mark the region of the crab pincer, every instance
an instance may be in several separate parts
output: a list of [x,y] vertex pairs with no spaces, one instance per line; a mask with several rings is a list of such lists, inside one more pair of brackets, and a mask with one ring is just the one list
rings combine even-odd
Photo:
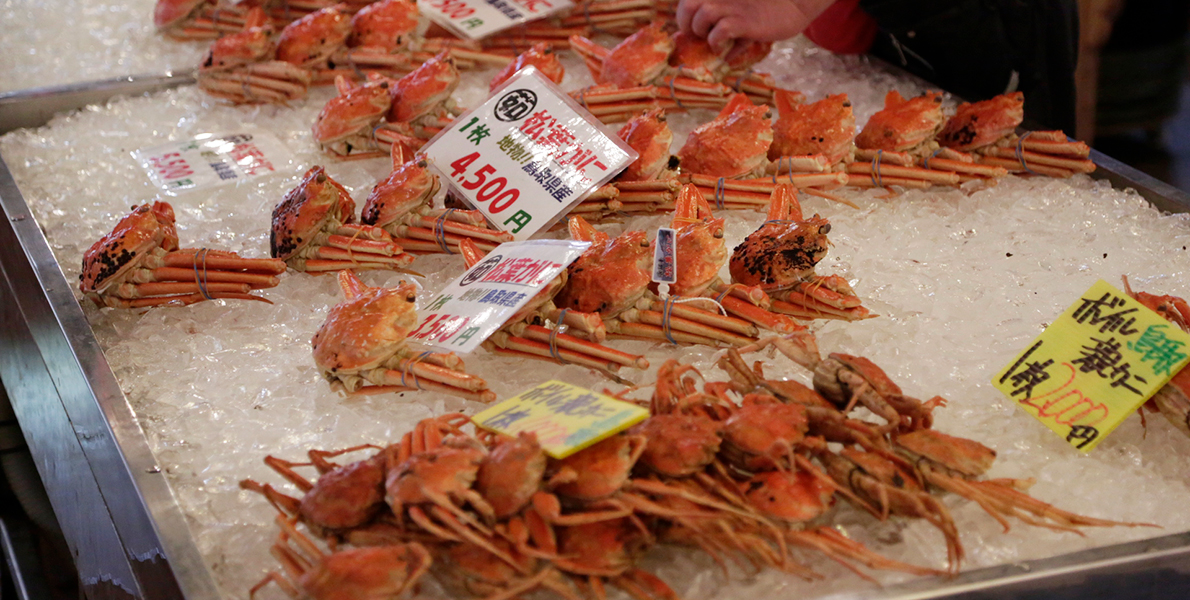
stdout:
[[393,242],[390,234],[379,227],[355,224],[354,203],[348,191],[328,175],[322,167],[316,166],[308,170],[298,185],[273,209],[270,242],[271,255],[282,260],[297,271],[318,272],[352,269],[384,269],[401,271],[414,260],[414,256],[405,253],[400,245]]
[[486,252],[500,244],[514,240],[512,234],[490,228],[480,211],[439,208],[432,208],[433,198],[440,188],[439,178],[429,170],[427,161],[421,156],[409,156],[402,144],[392,144],[393,170],[387,178],[378,182],[365,201],[361,214],[363,224],[382,228],[396,237],[394,241],[410,252],[425,253],[459,253],[459,241],[464,238],[469,239]]
[[250,292],[278,285],[278,275],[284,272],[284,262],[268,259],[245,259],[232,252],[206,249],[179,249],[173,209],[168,203],[158,202],[133,207],[132,213],[123,218],[112,232],[95,243],[84,253],[80,281],[80,290],[97,305],[122,308],[139,308],[169,304],[186,305],[217,298],[269,301]]
[[452,395],[475,401],[490,402],[496,398],[483,379],[466,373],[462,361],[452,353],[418,352],[407,343],[407,334],[417,326],[416,285],[405,282],[395,288],[373,288],[365,285],[350,271],[340,271],[339,281],[348,300],[331,308],[326,321],[312,339],[314,359],[324,377],[333,388],[351,394],[366,394],[411,391],[420,389]]

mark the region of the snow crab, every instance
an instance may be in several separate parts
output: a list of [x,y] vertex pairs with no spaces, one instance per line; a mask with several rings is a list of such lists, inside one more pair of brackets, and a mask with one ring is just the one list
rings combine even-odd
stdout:
[[771,170],[778,174],[785,171],[796,172],[820,172],[826,170],[837,170],[853,159],[856,125],[851,103],[846,94],[831,95],[812,103],[804,104],[785,90],[776,90],[775,103],[778,110],[778,117],[772,124],[773,140],[768,152],[769,161],[778,161]]
[[848,165],[847,172],[857,176],[849,178],[849,185],[880,187],[891,185],[924,189],[934,184],[957,185],[963,180],[955,171],[916,167],[919,162],[929,167],[939,166],[931,161],[938,153],[939,146],[935,138],[946,122],[942,109],[942,95],[938,92],[929,92],[907,100],[895,89],[886,94],[885,108],[873,115],[855,139],[857,161]]
[[443,51],[400,79],[390,87],[392,102],[387,121],[412,125],[416,136],[429,139],[461,112],[455,106],[451,95],[459,84],[459,73],[449,51]]
[[[938,155],[967,167],[966,172],[970,172],[971,152],[985,169],[999,169],[986,176],[1002,176],[1009,171],[1025,172],[1066,178],[1074,173],[1090,173],[1096,168],[1089,158],[1089,149],[1085,143],[1069,141],[1061,131],[1038,131],[1017,135],[1016,131],[1024,117],[1024,96],[1020,91],[977,102],[961,104],[938,135],[938,141],[945,149]],[[944,166],[951,166],[950,162],[944,162]]]
[[489,90],[494,90],[522,69],[531,66],[537,68],[540,73],[555,84],[561,84],[565,73],[564,67],[551,47],[543,42],[534,45],[528,50],[518,55],[514,61],[505,67],[494,76],[489,85]]
[[[1151,412],[1160,411],[1172,425],[1184,434],[1190,437],[1190,369],[1185,368],[1181,370],[1146,403],[1142,408]],[[1136,292],[1132,290],[1125,276],[1123,280],[1126,293],[1147,307],[1153,310],[1183,330],[1190,332],[1190,304],[1180,297],[1167,295],[1160,296],[1144,292]]]
[[317,272],[348,269],[387,269],[400,271],[414,260],[413,256],[405,253],[386,231],[378,227],[354,224],[354,202],[346,189],[328,176],[321,166],[310,168],[296,187],[273,209],[270,239],[271,256],[283,260],[292,268],[299,271]]
[[218,298],[269,301],[250,292],[276,286],[285,268],[283,261],[267,259],[245,259],[232,252],[205,249],[181,249],[175,227],[175,215],[169,203],[159,202],[134,207],[116,226],[113,231],[92,245],[84,254],[80,276],[80,290],[99,307],[140,308],[170,304],[185,305]]
[[617,181],[626,182],[661,180],[670,180],[677,176],[678,160],[669,152],[673,139],[673,134],[666,121],[663,109],[654,108],[633,116],[616,134],[638,153],[638,159],[632,163],[618,176]]
[[452,353],[419,352],[409,346],[406,337],[417,325],[416,285],[404,282],[395,288],[372,288],[363,284],[351,271],[340,271],[339,282],[348,300],[331,308],[326,321],[312,339],[314,361],[333,389],[349,394],[399,392],[421,389],[444,393],[475,401],[490,402],[496,399],[483,379],[466,373],[462,361]]
[[821,276],[814,273],[814,268],[828,251],[829,241],[826,236],[832,227],[827,220],[817,215],[808,219],[803,216],[795,186],[781,183],[773,192],[766,222],[755,232],[746,237],[732,252],[729,269],[733,283],[758,286],[773,298],[771,310],[804,319],[827,318],[858,320],[876,316],[866,309],[845,279],[837,275]]
[[319,113],[312,128],[313,139],[324,151],[336,158],[351,159],[371,158],[384,155],[375,138],[374,130],[384,119],[391,107],[391,98],[389,92],[390,81],[379,77],[373,78],[363,84],[356,84],[342,74],[334,79],[338,95],[330,100]]
[[[505,322],[503,328],[483,343],[491,351],[499,354],[586,366],[615,379],[615,372],[622,366],[643,369],[648,368],[648,362],[643,357],[614,350],[599,343],[607,336],[601,317],[597,314],[559,308],[553,303],[554,298],[566,284],[567,272],[563,271],[543,288],[525,305]],[[458,244],[468,269],[480,262],[485,255],[469,238],[463,238]],[[589,339],[582,339],[563,332],[563,326],[583,333]],[[541,325],[547,319],[555,323],[552,329]]]
[[276,52],[277,59],[311,71],[329,70],[328,61],[335,52],[345,45],[351,32],[352,23],[345,4],[338,4],[317,11],[287,25],[278,36]]
[[273,582],[292,598],[306,597],[316,600],[377,599],[398,597],[413,586],[428,569],[432,561],[429,550],[417,543],[337,550],[329,554],[321,550],[308,538],[294,527],[292,522],[280,516],[276,519],[282,530],[272,548],[272,553],[282,565],[283,572],[272,572],[250,590],[250,599],[265,586]]
[[470,239],[480,248],[488,252],[501,243],[513,241],[512,234],[488,228],[481,212],[472,210],[438,209],[431,208],[434,196],[440,188],[438,177],[430,171],[424,158],[408,156],[402,144],[392,144],[393,169],[388,177],[376,184],[363,205],[361,219],[363,224],[382,228],[397,237],[394,241],[407,251],[459,253],[459,240],[465,237]]
[[209,49],[196,74],[198,86],[208,93],[236,104],[249,103],[280,103],[305,97],[311,78],[308,72],[285,61],[273,60],[272,26],[263,10],[257,7],[249,11],[243,30],[215,41]]
[[769,120],[772,111],[769,107],[753,105],[745,94],[734,94],[715,119],[696,128],[690,135],[678,154],[683,170],[705,175],[738,179],[756,176],[762,174],[766,165],[769,148],[773,140],[773,133]]

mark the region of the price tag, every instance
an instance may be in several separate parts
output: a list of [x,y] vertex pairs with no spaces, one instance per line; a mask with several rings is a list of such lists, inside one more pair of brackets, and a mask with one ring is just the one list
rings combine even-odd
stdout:
[[588,247],[590,243],[565,240],[534,240],[501,244],[486,257],[449,285],[422,310],[419,325],[407,338],[444,350],[463,353],[473,351],[556,277]]
[[676,233],[673,228],[658,228],[654,250],[653,272],[652,281],[660,283],[672,284],[676,282],[676,264],[675,237]]
[[422,151],[458,194],[483,213],[496,227],[512,233],[517,240],[523,240],[551,225],[564,215],[590,191],[609,180],[638,156],[624,141],[601,132],[596,120],[552,83],[531,67],[522,70],[500,87],[481,105],[465,114],[431,140]]
[[993,385],[1025,410],[1081,451],[1088,452],[1172,378],[1190,359],[1190,335],[1101,279],[1041,334],[1033,343],[993,379]]
[[293,154],[274,136],[264,132],[221,134],[202,134],[188,141],[176,142],[134,151],[132,155],[148,173],[151,180],[167,194],[172,195],[191,189],[216,186],[275,172],[280,167],[289,165]]
[[479,427],[513,436],[525,431],[535,433],[544,451],[554,458],[561,459],[626,429],[648,417],[648,409],[557,380],[550,380],[481,412],[471,419]]
[[420,11],[439,24],[471,40],[477,40],[497,32],[522,23],[541,18],[573,6],[571,0],[424,0],[417,5]]

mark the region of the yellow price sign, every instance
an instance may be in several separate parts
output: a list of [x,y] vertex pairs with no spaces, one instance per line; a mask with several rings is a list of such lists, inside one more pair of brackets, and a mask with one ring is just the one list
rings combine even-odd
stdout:
[[1190,335],[1118,289],[1101,280],[1088,290],[1011,363],[996,375],[992,383],[1010,399],[1082,452],[1088,452],[1172,378],[1190,359]]
[[557,380],[550,380],[476,414],[472,420],[478,427],[514,436],[522,432],[534,432],[545,453],[557,459],[561,459],[628,428],[648,417],[648,409]]

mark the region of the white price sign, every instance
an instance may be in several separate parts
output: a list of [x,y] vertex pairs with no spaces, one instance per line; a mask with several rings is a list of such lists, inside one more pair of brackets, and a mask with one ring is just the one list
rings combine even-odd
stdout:
[[502,85],[480,106],[466,113],[432,139],[422,151],[458,194],[483,213],[497,228],[513,233],[515,240],[523,240],[553,224],[579,202],[585,194],[606,182],[637,158],[637,153],[616,137],[603,134],[594,118],[533,67],[521,71]]
[[472,40],[477,40],[497,32],[522,23],[542,18],[556,12],[574,6],[570,0],[424,0],[418,3],[419,10],[441,25],[455,31]]
[[534,240],[502,244],[435,296],[421,313],[418,327],[407,338],[446,351],[464,353],[472,351],[499,329],[570,264],[589,246],[589,242],[562,240]]
[[292,163],[292,154],[275,136],[262,132],[227,134],[202,134],[192,139],[133,151],[132,155],[147,172],[154,184],[170,195],[197,188],[211,187],[271,173]]

